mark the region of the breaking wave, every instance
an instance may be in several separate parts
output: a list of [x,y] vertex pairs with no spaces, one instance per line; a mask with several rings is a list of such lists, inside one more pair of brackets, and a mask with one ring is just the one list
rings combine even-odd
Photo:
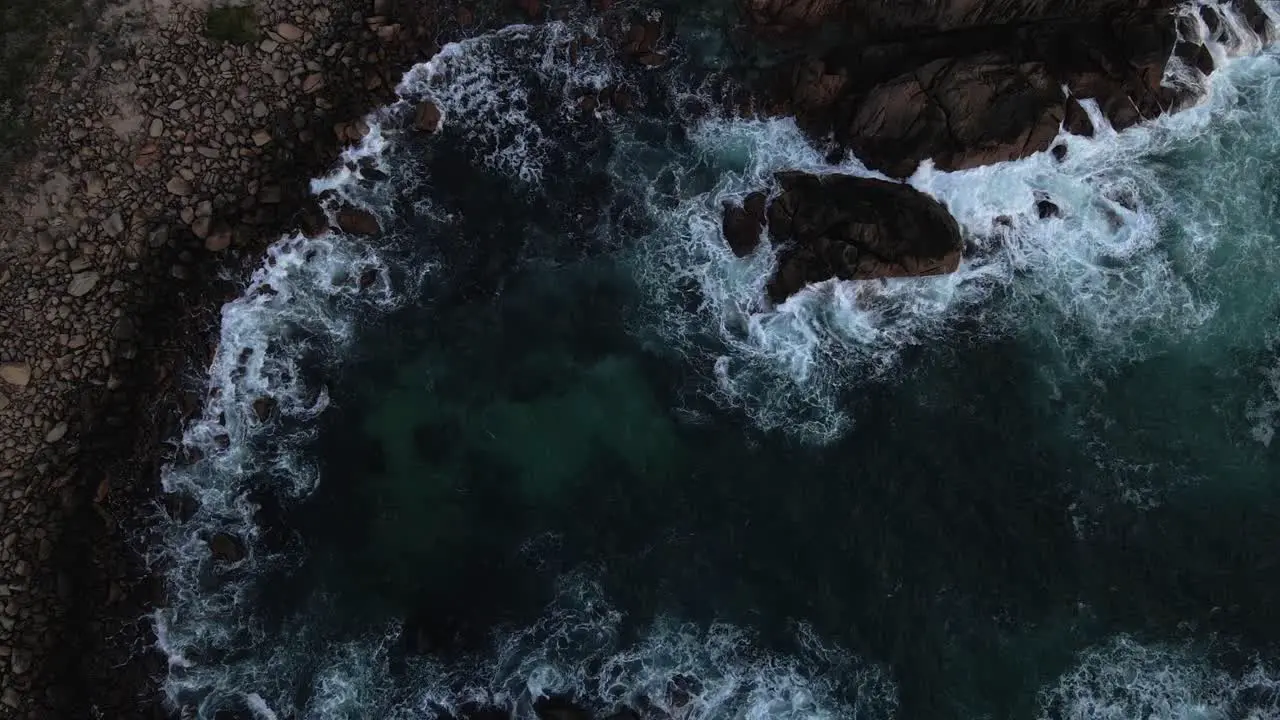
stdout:
[[[1193,4],[1184,12],[1221,65],[1209,78],[1174,61],[1168,79],[1203,93],[1201,105],[1122,132],[1113,131],[1092,101],[1083,102],[1098,130],[1093,139],[1062,134],[1055,142],[1068,150],[1063,163],[1047,152],[1018,161],[955,172],[939,172],[927,162],[908,182],[942,201],[961,224],[970,248],[957,273],[948,276],[864,282],[831,281],[812,286],[774,308],[762,292],[776,261],[767,242],[746,259],[736,258],[720,235],[722,201],[741,201],[752,191],[773,187],[773,174],[785,170],[877,176],[854,158],[831,166],[789,118],[761,121],[719,118],[704,122],[689,133],[690,150],[656,171],[643,172],[644,147],[628,146],[614,158],[616,178],[640,178],[657,228],[635,250],[635,273],[657,301],[645,324],[687,355],[710,379],[722,404],[740,408],[764,429],[784,429],[816,442],[833,441],[853,424],[842,395],[870,380],[886,380],[900,370],[903,351],[955,334],[960,323],[968,336],[1027,336],[1048,347],[1067,374],[1087,373],[1147,356],[1172,342],[1234,323],[1220,313],[1223,279],[1241,258],[1273,250],[1276,240],[1255,230],[1242,238],[1231,215],[1250,217],[1248,204],[1222,205],[1219,193],[1198,194],[1164,163],[1171,154],[1200,154],[1222,176],[1201,178],[1206,189],[1233,179],[1241,166],[1275,151],[1276,137],[1264,129],[1280,118],[1280,91],[1275,54],[1243,58],[1263,45],[1231,8],[1212,3],[1228,20],[1225,30],[1212,38]],[[1059,218],[1039,219],[1035,203],[1048,197],[1062,210]],[[1222,244],[1243,242],[1224,258]],[[670,185],[680,189],[680,201],[671,201]]]
[[[679,718],[890,718],[897,692],[882,671],[822,642],[801,625],[795,654],[765,653],[742,628],[661,620],[629,637],[623,618],[588,582],[574,581],[537,624],[501,635],[492,654],[446,667],[432,659],[399,658],[400,628],[337,642],[309,625],[324,612],[324,598],[316,598],[314,611],[269,624],[256,607],[264,577],[297,564],[300,548],[266,542],[262,495],[287,503],[305,498],[321,479],[300,450],[315,438],[314,420],[327,406],[326,374],[339,368],[361,315],[393,310],[432,268],[398,268],[395,248],[414,240],[394,233],[397,179],[422,170],[386,157],[415,102],[428,98],[440,107],[443,124],[460,127],[478,162],[532,185],[543,181],[549,109],[569,113],[568,97],[614,81],[608,62],[570,64],[563,49],[573,33],[557,22],[533,28],[517,27],[449,46],[401,83],[402,101],[372,116],[369,136],[346,153],[337,171],[313,185],[332,216],[345,203],[372,212],[390,232],[376,244],[335,231],[321,237],[288,236],[272,247],[240,298],[226,305],[202,414],[183,433],[181,461],[164,471],[164,490],[186,502],[160,521],[163,536],[153,560],[165,573],[170,604],[154,614],[159,646],[170,662],[165,688],[169,703],[211,719],[219,708],[238,707],[258,718],[431,717],[473,703],[496,705],[528,718],[537,699],[566,693],[602,712],[623,705],[651,707]],[[1206,284],[1273,238],[1240,235],[1225,221],[1233,208],[1195,205],[1159,171],[1161,154],[1204,146],[1226,169],[1253,151],[1229,131],[1280,116],[1280,69],[1271,55],[1235,61],[1213,76],[1205,104],[1118,135],[1104,130],[1094,139],[1063,137],[1068,159],[1058,164],[1048,155],[955,174],[922,168],[910,182],[942,199],[962,223],[974,250],[951,277],[816,285],[775,308],[761,303],[774,260],[766,246],[745,261],[733,257],[720,236],[720,203],[765,186],[782,169],[872,174],[854,159],[830,167],[789,120],[705,120],[688,131],[689,154],[645,167],[644,142],[620,127],[613,157],[613,178],[645,195],[653,228],[626,257],[651,300],[640,331],[656,334],[688,357],[719,401],[742,410],[764,429],[786,428],[818,442],[834,439],[851,425],[840,394],[861,383],[893,376],[905,350],[953,332],[958,317],[979,317],[983,334],[1034,334],[1060,350],[1063,365],[1077,370],[1133,358],[1220,322],[1222,307],[1247,300]],[[1154,706],[1135,686],[1173,692],[1154,664],[1161,651],[1120,643],[1085,657],[1077,671],[1044,695],[1045,707],[1072,717],[1122,717],[1092,712],[1095,707],[1143,710]],[[1172,678],[1211,705],[1247,697],[1213,672],[1192,664]],[[1258,441],[1269,442],[1280,406],[1280,374],[1268,369],[1265,395],[1250,408]],[[1033,207],[1042,192],[1063,208],[1062,218],[1041,221]],[[1174,243],[1166,239],[1169,224],[1192,213],[1197,220]],[[1214,53],[1240,52],[1248,43],[1218,41]],[[1228,242],[1237,244],[1225,260],[1218,251]]]
[[1230,672],[1216,665],[1201,652],[1189,647],[1142,644],[1129,636],[1118,636],[1103,646],[1090,649],[1080,655],[1076,665],[1053,686],[1043,689],[1039,695],[1041,720],[1263,720],[1280,716],[1280,676],[1267,667],[1253,663],[1236,672]]

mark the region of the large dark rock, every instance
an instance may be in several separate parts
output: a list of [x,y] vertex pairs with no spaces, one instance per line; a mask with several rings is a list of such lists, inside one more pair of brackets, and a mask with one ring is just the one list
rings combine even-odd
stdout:
[[780,246],[777,272],[768,285],[770,299],[778,303],[810,284],[834,278],[852,280],[946,274],[957,269],[963,246],[958,224],[941,203],[905,184],[839,174],[823,175],[788,172],[776,176],[782,191],[767,207],[767,224],[771,240]]
[[[1088,135],[1095,129],[1078,101],[1092,98],[1117,130],[1180,107],[1188,98],[1160,84],[1176,43],[1174,0],[842,0],[834,3],[815,0],[741,0],[745,20],[766,43],[808,33],[793,59],[767,73],[758,107],[770,114],[791,114],[814,137],[828,138],[855,153],[870,166],[894,177],[905,177],[929,157],[942,169],[953,170],[1018,158],[1047,149],[1060,130]],[[1213,63],[1201,46],[1184,43],[1178,47],[1178,55],[1206,73]]]
[[940,169],[955,170],[1017,159],[1048,147],[1060,131],[1065,114],[1065,97],[1042,63],[1018,63],[1004,56],[991,54],[934,61],[875,87],[856,104],[853,113],[838,131],[847,145],[870,166],[897,177],[909,176],[924,158],[932,158]]
[[722,227],[725,238],[730,247],[738,257],[744,257],[752,253],[759,244],[760,237],[766,222],[766,206],[767,196],[762,192],[749,193],[742,206],[729,203],[725,203]]

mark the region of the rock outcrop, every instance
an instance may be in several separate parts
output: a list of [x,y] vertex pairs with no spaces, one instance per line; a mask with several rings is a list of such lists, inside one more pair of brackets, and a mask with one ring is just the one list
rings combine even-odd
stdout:
[[[905,184],[839,174],[813,175],[794,171],[777,174],[781,192],[766,205],[763,223],[773,244],[780,246],[777,272],[768,285],[768,296],[775,302],[783,301],[807,285],[834,278],[847,280],[936,275],[954,272],[964,249],[958,224],[945,207],[931,197]],[[739,256],[751,252],[759,242],[759,209],[764,206],[764,195],[754,193],[742,207],[726,206],[725,215],[726,240]]]
[[[1212,61],[1198,44],[1178,43],[1173,0],[1091,0],[983,2],[972,0],[841,1],[830,4],[813,0],[743,0],[744,17],[766,42],[783,35],[810,37],[805,52],[776,70],[765,91],[764,111],[773,114],[793,114],[814,137],[829,137],[872,167],[896,177],[909,176],[924,159],[933,158],[939,168],[951,170],[1018,158],[1047,149],[1060,128],[1088,136],[1094,127],[1078,101],[1093,98],[1111,124],[1119,130],[1181,106],[1186,94],[1160,84],[1174,51],[1203,71],[1212,70]],[[825,34],[811,30],[819,22]]]

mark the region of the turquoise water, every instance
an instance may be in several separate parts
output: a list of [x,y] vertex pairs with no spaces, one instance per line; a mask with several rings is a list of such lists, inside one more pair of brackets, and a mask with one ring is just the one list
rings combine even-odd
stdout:
[[[819,285],[775,308],[761,298],[772,257],[735,258],[719,238],[720,202],[765,186],[778,169],[832,170],[788,120],[751,121],[667,112],[569,123],[560,92],[612,82],[621,71],[602,61],[566,70],[556,56],[564,26],[510,30],[452,47],[405,79],[404,95],[433,97],[445,111],[441,137],[426,139],[397,130],[401,109],[389,109],[358,156],[375,159],[387,180],[359,180],[342,171],[316,185],[379,213],[391,234],[374,248],[340,236],[279,246],[245,299],[228,306],[208,416],[188,433],[193,444],[226,432],[232,441],[166,481],[202,501],[196,515],[169,535],[174,603],[157,621],[170,660],[169,697],[208,718],[228,708],[256,718],[430,718],[481,704],[530,718],[539,696],[569,696],[601,717],[625,704],[652,718],[1279,718],[1280,456],[1271,436],[1280,417],[1280,209],[1276,204],[1280,134],[1280,57],[1269,54],[1233,61],[1200,107],[1117,136],[1066,139],[1069,153],[946,175],[924,167],[910,182],[949,204],[971,246],[960,272],[945,278]],[[215,530],[243,537],[250,556],[231,565],[208,562],[204,539]],[[262,425],[250,413],[262,394],[279,398],[279,416]],[[1062,206],[1061,219],[1036,217],[1038,192]],[[378,279],[362,291],[351,279],[368,266]],[[836,170],[867,174],[853,157]]]

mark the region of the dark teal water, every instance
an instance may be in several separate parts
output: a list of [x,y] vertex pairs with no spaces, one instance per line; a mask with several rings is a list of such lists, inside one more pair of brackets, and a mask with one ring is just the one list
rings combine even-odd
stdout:
[[[822,168],[822,158],[789,123],[688,117],[683,110],[576,125],[556,114],[561,76],[531,77],[521,64],[543,48],[537,34],[464,49],[451,72],[483,91],[483,82],[528,83],[517,122],[456,115],[433,140],[393,132],[380,160],[390,179],[365,188],[385,212],[391,241],[379,246],[398,305],[305,306],[346,342],[301,369],[332,401],[321,415],[284,414],[315,431],[288,439],[321,480],[309,496],[271,500],[259,543],[287,558],[220,575],[226,587],[247,588],[232,620],[212,610],[164,626],[222,664],[174,672],[180,692],[264,718],[419,718],[474,701],[528,715],[538,694],[566,695],[601,715],[625,703],[662,718],[1135,718],[1280,718],[1280,454],[1269,435],[1280,413],[1276,337],[1280,318],[1279,69],[1271,55],[1231,66],[1205,107],[1117,138],[1072,142],[1067,164],[1044,158],[952,175],[924,171],[912,181],[946,201],[975,249],[955,278],[818,288],[778,309],[759,304],[769,257],[736,260],[718,243],[718,200],[757,188],[780,168]],[[299,475],[294,464],[254,467],[261,499],[283,494],[261,475]],[[1065,216],[1047,224],[1034,217],[1034,192],[1051,192]],[[991,219],[1011,214],[1016,231],[996,237]],[[292,338],[324,334],[298,320]]]

